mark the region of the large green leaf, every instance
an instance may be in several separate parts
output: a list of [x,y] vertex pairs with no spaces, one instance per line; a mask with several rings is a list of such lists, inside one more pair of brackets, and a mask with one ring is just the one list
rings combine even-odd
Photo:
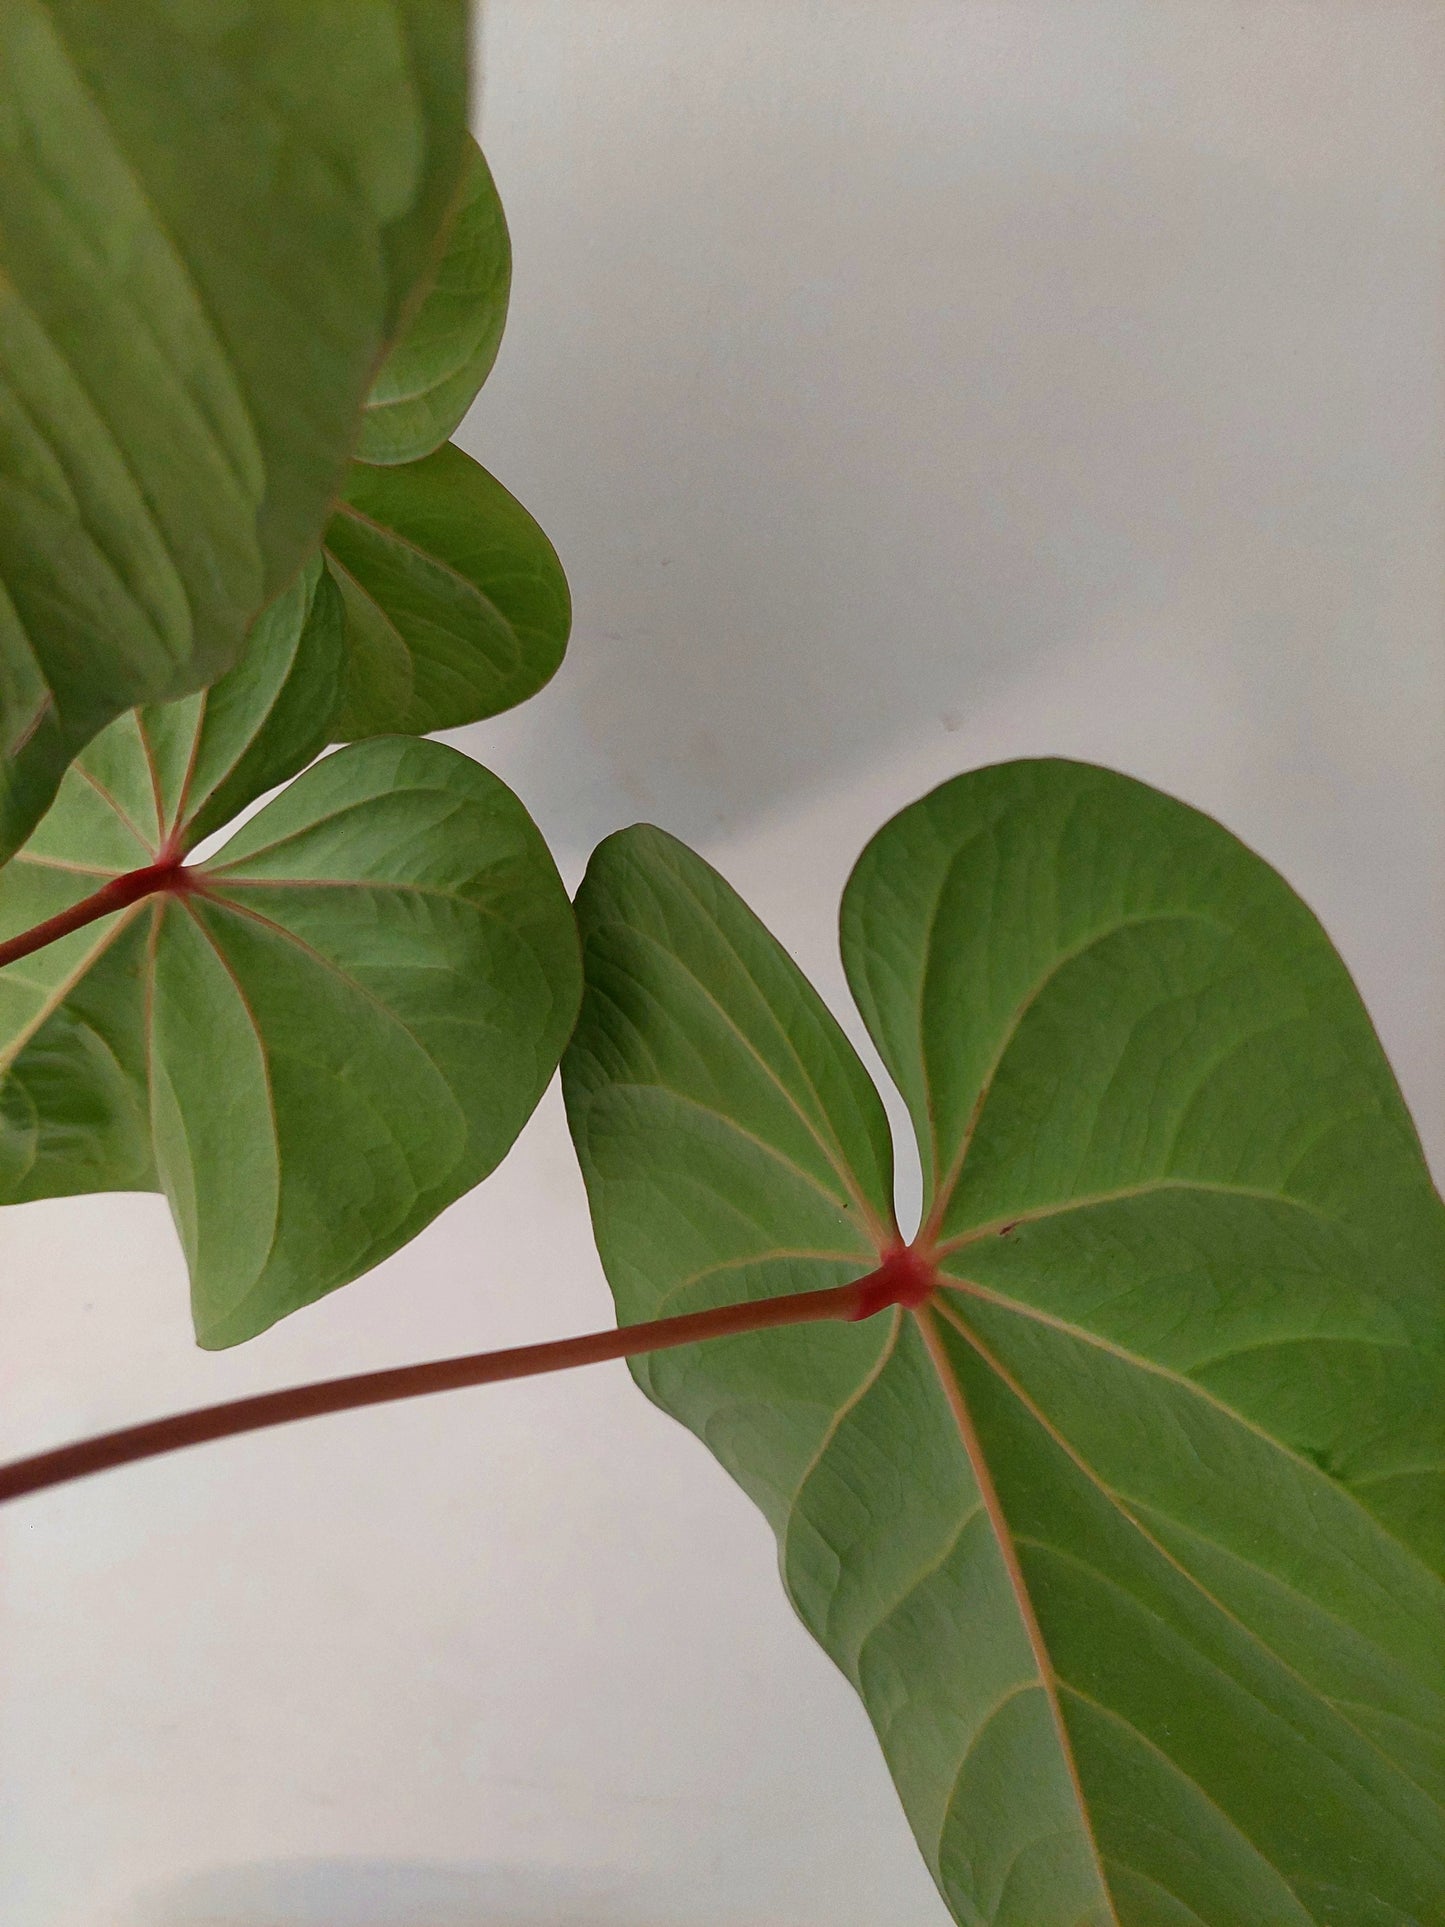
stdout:
[[466,158],[465,0],[252,0],[220,7],[211,0],[10,0],[0,10],[0,672],[0,855],[8,854],[40,817],[74,753],[122,710],[204,686],[237,659],[247,627],[312,551],[341,482],[369,383],[433,258]]
[[489,473],[449,442],[421,460],[394,467],[354,465],[344,499],[326,531],[327,557],[346,600],[349,662],[348,697],[337,735],[347,739],[394,730],[420,734],[460,726],[499,713],[532,695],[552,676],[562,659],[570,625],[570,601],[565,577],[552,545],[531,516]]
[[[1212,821],[1124,777],[1045,761],[991,769],[948,784],[886,826],[862,858],[844,899],[844,958],[869,1029],[915,1116],[928,1193],[917,1249],[936,1269],[932,1303],[851,1326],[806,1326],[647,1358],[635,1373],[650,1396],[701,1436],[772,1520],[790,1599],[865,1701],[921,1848],[956,1919],[973,1927],[1422,1927],[1445,1918],[1445,1589],[1442,1585],[1445,1215],[1366,1013],[1324,933],[1280,878]],[[658,831],[634,829],[600,847],[579,897],[587,994],[563,1078],[600,1244],[623,1321],[841,1281],[872,1267],[893,1236],[883,1112],[849,1044],[775,943],[714,872]]]
[[462,420],[495,361],[503,333],[511,281],[510,244],[502,207],[482,152],[473,141],[457,210],[448,234],[446,250],[433,284],[376,378],[367,401],[357,456],[366,463],[394,464],[418,460],[447,440]]
[[[0,1201],[104,1189],[164,1188],[188,1252],[197,1336],[208,1347],[234,1344],[371,1267],[499,1163],[548,1082],[575,1015],[579,977],[572,911],[543,842],[517,799],[487,771],[439,744],[384,738],[318,762],[189,873],[191,888],[146,899],[0,971]],[[323,741],[342,686],[341,618],[336,590],[319,567],[261,624],[242,664],[204,697],[118,720],[76,761],[44,823],[0,877],[0,935],[63,911],[113,876],[189,851],[210,827],[302,764]]]

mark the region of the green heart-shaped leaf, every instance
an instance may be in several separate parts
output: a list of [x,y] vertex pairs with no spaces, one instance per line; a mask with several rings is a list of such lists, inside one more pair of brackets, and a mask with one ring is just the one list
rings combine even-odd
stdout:
[[504,329],[511,279],[510,245],[503,210],[482,152],[472,141],[457,210],[450,226],[445,253],[433,284],[377,376],[367,401],[357,453],[362,462],[388,465],[418,460],[446,441],[461,422],[495,362]]
[[466,8],[461,0],[256,0],[241,9],[198,0],[118,6],[112,0],[16,0],[0,9],[0,655],[0,857],[13,851],[46,808],[71,757],[122,710],[204,686],[237,660],[248,625],[313,550],[342,476],[370,378],[431,258],[465,160]]
[[[546,847],[517,799],[490,773],[443,745],[390,738],[325,758],[250,819],[176,891],[142,900],[0,971],[0,1199],[6,1202],[98,1189],[164,1188],[188,1252],[197,1337],[208,1348],[236,1343],[353,1278],[399,1247],[500,1162],[549,1080],[574,1017],[579,985],[572,911]],[[38,832],[0,876],[0,934],[8,935],[64,910],[117,875],[187,853],[208,830],[308,759],[324,739],[342,686],[341,616],[335,588],[317,567],[288,601],[267,615],[238,669],[201,698],[119,719],[76,762]]]
[[522,505],[462,450],[449,443],[419,461],[393,467],[354,465],[344,501],[326,531],[327,556],[345,599],[350,663],[347,702],[336,732],[344,740],[393,730],[421,734],[471,723],[514,706],[541,689],[562,661],[570,625],[570,603],[565,576],[551,543]]
[[[650,1396],[701,1436],[773,1522],[789,1597],[865,1700],[923,1853],[956,1920],[974,1927],[1368,1927],[1445,1920],[1445,1609],[1441,1435],[1445,1406],[1445,1213],[1359,997],[1316,921],[1277,875],[1210,820],[1119,775],[1047,761],[991,769],[950,783],[887,825],[860,860],[843,903],[844,960],[870,1032],[915,1116],[928,1194],[916,1248],[936,1273],[932,1303],[851,1326],[810,1325],[645,1358],[635,1372]],[[894,1237],[882,1106],[837,1026],[774,942],[714,872],[658,831],[630,830],[600,847],[579,897],[587,990],[563,1079],[599,1241],[623,1322],[846,1280],[872,1268]]]

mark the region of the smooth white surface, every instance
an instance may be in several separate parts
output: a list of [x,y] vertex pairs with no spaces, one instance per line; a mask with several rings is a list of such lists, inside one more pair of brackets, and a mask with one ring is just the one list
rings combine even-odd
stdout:
[[[463,438],[529,503],[558,541],[577,595],[574,650],[552,689],[518,714],[461,736],[532,804],[574,879],[599,834],[642,815],[693,839],[734,880],[842,1008],[832,915],[849,862],[882,818],[955,771],[1017,753],[1064,752],[1120,765],[1215,812],[1279,865],[1319,911],[1360,979],[1438,1164],[1445,1161],[1445,438],[1442,434],[1445,12],[1439,5],[1079,0],[491,0],[484,133],[515,233],[516,293],[508,344]],[[24,1927],[942,1927],[858,1706],[783,1604],[764,1525],[708,1458],[610,1367],[236,1441],[37,1499],[0,1516],[0,1919]],[[0,1215],[4,1455],[111,1424],[302,1377],[589,1328],[609,1317],[558,1104],[550,1098],[504,1171],[378,1272],[239,1352],[208,1358],[190,1348],[182,1263],[158,1199],[89,1199]]]

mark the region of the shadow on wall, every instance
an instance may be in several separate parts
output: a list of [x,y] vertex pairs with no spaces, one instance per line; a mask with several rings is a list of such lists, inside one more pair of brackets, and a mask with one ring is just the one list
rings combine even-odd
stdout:
[[348,1859],[258,1863],[195,1874],[153,1892],[128,1915],[125,1927],[769,1927],[767,1922],[679,1908],[678,1892],[688,1892],[687,1880],[674,1878],[669,1902],[655,1877],[541,1868],[530,1869],[370,1861]]
[[574,650],[553,688],[524,711],[460,734],[462,745],[515,781],[563,852],[581,851],[618,823],[646,815],[704,843],[834,782],[903,739],[950,729],[1058,646],[1085,647],[1125,626],[1147,651],[1235,664],[1280,767],[1314,756],[1309,682],[1325,704],[1360,673],[1359,586],[1420,522],[1421,450],[1437,432],[1430,409],[1402,405],[1403,372],[1419,363],[1428,242],[1414,201],[1392,206],[1370,181],[1311,180],[1109,127],[1058,134],[976,127],[935,93],[911,126],[789,117],[732,135],[709,122],[696,144],[660,134],[647,162],[616,129],[564,134],[564,156],[540,173],[497,100],[494,160],[519,240],[517,296],[504,359],[461,438],[539,510],[569,567],[578,611]]

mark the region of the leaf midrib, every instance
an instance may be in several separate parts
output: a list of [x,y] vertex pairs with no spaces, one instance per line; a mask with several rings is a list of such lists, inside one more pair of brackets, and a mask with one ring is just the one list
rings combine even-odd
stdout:
[[[1113,1510],[1159,1558],[1298,1687],[1306,1697],[1323,1701],[1336,1712],[1342,1724],[1382,1763],[1428,1799],[1433,1796],[1342,1710],[1332,1694],[1309,1680],[1298,1668],[1233,1611],[1146,1526],[1129,1502],[1102,1477],[981,1339],[945,1311],[943,1315],[969,1344],[980,1359]],[[1277,1575],[1200,1532],[1193,1535],[1295,1594],[1355,1638],[1365,1637],[1320,1601],[1277,1579]],[[1133,1600],[1143,1610],[1159,1617],[1132,1589],[1070,1548],[1032,1538],[1023,1541],[1079,1566]],[[1206,1659],[1207,1664],[1306,1741],[1313,1750],[1320,1750],[1279,1711],[1267,1705],[1246,1683],[1226,1671],[1216,1660]],[[1336,1769],[1354,1778],[1340,1762],[1325,1754]],[[1360,1785],[1361,1796],[1374,1802],[1375,1796]],[[1188,1773],[1176,1760],[1177,1770]],[[1389,1816],[1400,1825],[1399,1815]]]
[[[850,1194],[833,1191],[823,1181],[790,1158],[767,1140],[749,1130],[730,1114],[655,1079],[646,1082],[613,1079],[603,1101],[623,1092],[657,1095],[687,1107],[715,1120],[736,1137],[758,1148],[770,1161],[802,1182],[844,1215],[852,1199]],[[864,1244],[857,1255],[860,1263],[866,1265],[874,1254]]]
[[961,1386],[950,1370],[939,1333],[927,1306],[912,1312],[935,1369],[942,1392],[953,1417],[995,1539],[1022,1628],[1030,1648],[1039,1684],[1046,1694],[1063,1764],[1069,1777],[1080,1826],[1113,1927],[1124,1927],[1114,1902],[1059,1696],[1060,1683],[1021,1568],[1012,1530],[1000,1500]]
[[1325,1927],[1304,1903],[1291,1883],[1277,1866],[1202,1785],[1154,1740],[1118,1709],[1106,1705],[1082,1689],[1066,1681],[1060,1681],[1060,1691],[1128,1730],[1146,1750],[1154,1754],[1198,1793],[1200,1797],[1234,1834],[1245,1841],[1265,1866],[1269,1867],[1299,1906],[1304,1919],[1313,1927]]
[[[993,1484],[988,1460],[968,1412],[967,1403],[931,1323],[933,1311],[925,1307],[910,1314],[918,1325],[946,1402],[952,1412],[1013,1591],[1022,1626],[1034,1655],[1039,1685],[1047,1695],[1065,1765],[1073,1786],[1075,1802],[1116,1927],[1120,1927],[1103,1855],[1094,1836],[1090,1806],[1082,1784],[1058,1695],[1076,1690],[1054,1671],[1052,1657],[1033,1609],[1032,1596],[1017,1556],[1018,1544]],[[1157,1539],[1119,1494],[1103,1480],[971,1329],[939,1298],[934,1308],[973,1348],[984,1364],[1022,1405],[1125,1523],[1202,1598],[1233,1626],[1308,1697],[1321,1699],[1334,1711],[1342,1726],[1374,1757],[1424,1797],[1431,1796],[1370,1734],[1364,1732],[1332,1696],[1315,1686],[1224,1603]],[[1038,1322],[1056,1324],[1074,1336],[1115,1352],[1126,1361],[1190,1388],[1229,1419],[1254,1431],[1247,1420],[1180,1375],[1141,1359],[1086,1332],[978,1287],[979,1295],[1026,1319],[1037,1316]],[[1246,1832],[1201,1786],[1197,1790],[1287,1887],[1309,1919],[1314,1919],[1283,1873]],[[1191,1774],[1145,1735],[1139,1736],[1189,1782],[1197,1786]],[[1307,1593],[1301,1596],[1354,1636],[1364,1636]],[[1359,1783],[1341,1762],[1326,1754],[1332,1765],[1359,1787]],[[1266,1442],[1288,1456],[1295,1457],[1282,1443],[1261,1432]],[[1320,1478],[1326,1476],[1301,1458],[1300,1467]],[[1360,1506],[1361,1515],[1378,1528],[1378,1522]],[[1399,1815],[1391,1815],[1396,1825],[1407,1825]],[[952,1804],[945,1801],[945,1827]],[[1257,1568],[1269,1580],[1276,1576],[1262,1568]],[[1360,1785],[1361,1797],[1375,1799]],[[1266,1708],[1274,1717],[1285,1719],[1275,1709]],[[1332,1489],[1341,1490],[1334,1481],[1328,1481]]]
[[[726,1007],[676,950],[668,950],[649,931],[629,930],[675,967],[688,979],[776,1090],[817,1145],[881,1250],[888,1234],[852,1170],[842,1146],[830,1129],[826,1136]],[[820,1115],[826,1120],[828,1108],[784,1026],[776,1026]],[[735,946],[728,942],[727,949],[751,982],[755,982]]]
[[[1188,1393],[1277,1452],[1312,1479],[1323,1480],[1329,1489],[1352,1504],[1369,1527],[1389,1540],[1432,1586],[1441,1583],[1415,1550],[1389,1530],[1386,1524],[1360,1503],[1348,1485],[1331,1477],[1310,1459],[1182,1372],[1132,1351],[1128,1347],[1054,1313],[1012,1298],[972,1280],[961,1280],[951,1276],[939,1281],[946,1289],[977,1298],[1005,1311],[1105,1352],[1134,1369],[1155,1376]],[[974,1334],[962,1324],[958,1327],[974,1343]]]
[[[215,932],[209,929],[190,900],[182,897],[179,908],[193,921],[201,938],[214,953],[221,968],[230,981],[245,1018],[255,1038],[263,1078],[275,1180],[275,1196],[268,1242],[263,1258],[237,1300],[226,1309],[225,1317],[232,1319],[242,1312],[273,1259],[280,1232],[282,1197],[282,1159],[279,1117],[275,1100],[271,1062],[266,1036],[239,976]],[[154,993],[156,972],[154,946],[149,966],[149,994],[147,1002],[148,1063],[154,1063]],[[157,945],[165,904],[164,898],[155,922]],[[184,1132],[184,1108],[178,1104],[175,1112]]]
[[[286,926],[243,904],[221,895],[207,899],[218,907],[258,924],[279,940],[292,946],[352,990],[406,1037],[428,1064],[437,1069],[434,1057],[412,1027],[371,990],[331,958]],[[207,937],[220,951],[222,947],[216,934],[208,930]],[[470,1136],[465,1115],[457,1104],[458,1114],[462,1119],[465,1136]],[[446,1078],[442,1075],[441,1081],[451,1090]],[[187,907],[195,915],[194,907],[188,902]],[[264,1037],[257,1026],[258,1039]],[[452,1092],[452,1102],[458,1103]]]
[[[360,510],[344,498],[338,503],[335,513],[371,531],[382,540],[403,549],[450,578],[473,599],[491,613],[502,627],[517,641],[514,626],[486,592],[460,569],[435,552],[427,549],[411,538]],[[375,597],[359,582],[360,590],[375,602]],[[347,569],[347,573],[356,581],[354,570]]]
[[[179,245],[150,188],[79,65],[51,8],[46,15],[65,53],[70,74],[110,136],[111,147],[165,244],[169,258],[192,295],[196,311],[204,322],[216,360],[230,379],[232,396],[250,434],[258,466],[264,466],[261,454],[262,438],[249,395],[240,379],[223,331],[195,275],[191,261]],[[218,424],[188,384],[177,383],[195,419],[201,424],[206,441],[218,451],[242,502],[255,502],[252,479],[236,466],[229,442],[219,433]],[[275,106],[252,85],[245,71],[232,63],[217,61],[233,87],[272,114]],[[149,327],[147,314],[137,309],[162,366],[171,364],[171,352]],[[329,156],[302,143],[308,157],[330,168]],[[287,130],[293,142],[298,132],[294,124]],[[188,54],[194,59],[194,45],[188,45]]]
[[[447,338],[464,344],[454,361],[418,385],[377,398],[375,380],[364,405],[364,416],[382,418],[391,410],[409,407],[428,398],[467,372],[493,325],[489,316],[485,321],[465,320],[450,324],[444,331]],[[472,303],[480,310],[493,285],[502,277],[490,275],[485,288],[479,291],[476,286],[444,285],[439,272],[423,302],[430,294],[442,291],[455,302]],[[384,361],[378,377],[388,364]],[[396,347],[405,345],[398,341]]]
[[1036,1207],[1020,1209],[995,1217],[931,1248],[936,1258],[943,1258],[1019,1225],[1037,1223],[1079,1212],[1171,1191],[1240,1197],[1296,1209],[1338,1229],[1343,1221],[1313,1201],[1291,1193],[1213,1180],[1165,1176],[1103,1192],[1086,1194]]
[[[323,544],[324,566],[344,577],[375,612],[394,641],[405,662],[406,668],[405,700],[402,706],[403,723],[416,707],[415,680],[415,662],[410,646],[391,616],[354,573],[328,545]],[[345,714],[350,702],[349,695],[344,698],[341,714]]]
[[[483,807],[480,798],[467,795],[442,783],[407,782],[372,792],[311,817],[297,826],[227,861],[222,860],[230,843],[229,839],[203,867],[207,876],[223,876],[238,865],[283,848],[289,843],[301,840],[323,826],[341,821],[350,815],[405,797],[450,797],[455,809]],[[238,836],[264,815],[264,811],[244,824],[237,825],[234,835]]]

